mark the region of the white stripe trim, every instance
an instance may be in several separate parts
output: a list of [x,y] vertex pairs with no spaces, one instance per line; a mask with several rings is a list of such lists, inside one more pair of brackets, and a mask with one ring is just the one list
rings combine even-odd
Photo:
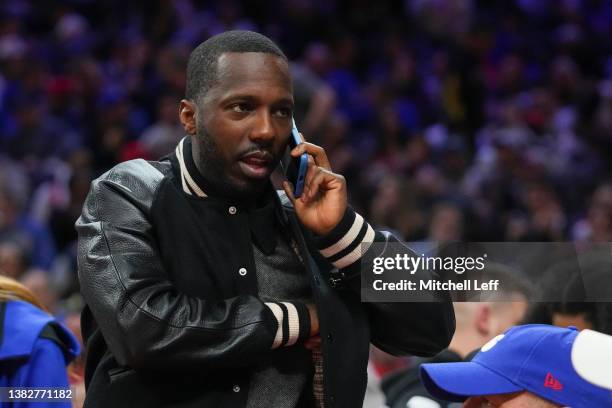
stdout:
[[364,223],[364,219],[360,215],[356,213],[355,219],[351,227],[347,233],[338,241],[334,244],[324,249],[320,250],[320,252],[324,257],[329,258],[340,252],[352,244],[357,237]]
[[191,191],[189,189],[186,184],[184,173],[186,170],[183,162],[182,155],[182,146],[183,140],[181,140],[177,146],[175,151],[179,164],[181,175],[181,179],[182,185],[184,192],[190,195],[192,195]]
[[375,232],[372,227],[368,224],[366,233],[362,242],[352,251],[348,254],[333,263],[333,265],[339,269],[344,268],[352,264],[360,259],[364,253],[368,250],[371,245],[373,241],[375,236]]
[[290,346],[294,345],[297,341],[299,337],[300,332],[299,323],[299,317],[297,309],[293,303],[285,302],[281,302],[287,307],[288,313],[288,328],[289,326],[288,340],[285,346]]
[[207,197],[207,196],[194,181],[190,175],[186,167],[184,160],[183,149],[183,145],[184,139],[182,139],[178,147],[179,151],[178,151],[177,155],[181,169],[181,174],[184,179],[183,182],[183,189],[191,195],[191,193],[185,184],[185,179],[194,192],[195,192],[197,196],[202,197]]
[[271,310],[278,322],[278,327],[271,349],[277,348],[281,346],[283,337],[282,329],[283,321],[283,316],[284,314],[282,308],[278,304],[271,302],[266,302],[265,305]]

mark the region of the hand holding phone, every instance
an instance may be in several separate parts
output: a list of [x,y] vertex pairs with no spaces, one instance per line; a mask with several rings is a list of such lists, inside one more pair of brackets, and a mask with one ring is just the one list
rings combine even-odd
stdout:
[[[347,194],[346,181],[342,175],[333,172],[325,151],[322,147],[303,141],[294,123],[285,155],[281,161],[283,171],[287,181],[283,182],[283,187],[287,196],[292,202],[298,219],[303,226],[317,235],[322,236],[326,235],[336,227],[346,212],[347,204]],[[295,153],[296,157],[291,156],[291,152]]]
[[302,143],[302,141],[296,126],[294,118],[291,123],[293,124],[286,152],[281,161],[281,165],[285,178],[292,184],[294,197],[299,198],[303,192],[308,166],[308,155],[304,153],[297,157],[292,157],[290,153],[298,144]]

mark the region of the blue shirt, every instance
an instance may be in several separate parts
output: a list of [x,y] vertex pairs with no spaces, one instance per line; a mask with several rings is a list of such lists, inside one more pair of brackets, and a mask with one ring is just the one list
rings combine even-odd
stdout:
[[[26,302],[18,301],[10,301],[0,304],[0,387],[9,387],[13,388],[28,387],[47,388],[54,387],[69,388],[66,366],[80,351],[78,342],[70,332],[56,321],[54,317]],[[0,408],[71,408],[71,402],[36,402],[20,401],[11,403],[5,402],[0,402]],[[49,332],[49,327],[54,336],[44,336],[43,333]]]

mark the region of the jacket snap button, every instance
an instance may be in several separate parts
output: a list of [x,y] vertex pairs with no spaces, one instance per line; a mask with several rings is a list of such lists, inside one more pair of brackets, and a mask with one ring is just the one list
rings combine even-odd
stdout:
[[233,215],[236,214],[237,210],[235,206],[230,206],[228,210],[229,214]]
[[328,333],[327,336],[327,340],[331,342],[333,339],[333,337],[331,333]]
[[237,393],[238,392],[240,391],[240,387],[238,385],[234,385],[233,388],[233,392]]
[[241,276],[245,276],[247,273],[247,269],[245,268],[240,268],[239,271],[238,271]]

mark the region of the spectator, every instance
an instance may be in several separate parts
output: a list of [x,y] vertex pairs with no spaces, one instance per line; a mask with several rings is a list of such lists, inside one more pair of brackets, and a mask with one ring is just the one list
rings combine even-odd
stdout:
[[[294,88],[297,125],[310,141],[321,140],[335,169],[346,176],[352,204],[380,226],[387,226],[409,240],[424,240],[432,230],[474,241],[575,240],[582,251],[594,243],[612,242],[609,180],[612,175],[612,57],[612,2],[603,1],[529,1],[487,2],[444,0],[361,2],[356,6],[342,1],[201,2],[190,0],[156,2],[64,1],[3,0],[0,5],[0,176],[11,185],[8,201],[0,196],[0,268],[12,276],[20,276],[32,266],[49,271],[63,301],[78,291],[73,225],[91,181],[120,161],[136,157],[157,159],[164,149],[144,143],[144,133],[166,134],[166,95],[182,96],[187,50],[213,34],[234,27],[248,27],[277,39],[298,69]],[[437,222],[450,212],[435,215],[433,210],[450,202],[462,209],[461,231]],[[544,305],[539,322],[553,323],[551,311],[575,312],[565,299],[561,305]],[[610,332],[610,319],[605,311],[584,322],[603,332]],[[610,293],[609,287],[599,284],[600,291]]]
[[429,229],[428,240],[435,242],[444,243],[461,241],[464,237],[464,215],[459,207],[451,203],[440,203],[433,210]]
[[305,51],[304,60],[291,64],[290,68],[293,82],[294,98],[295,106],[294,117],[300,124],[300,129],[302,133],[309,136],[309,141],[315,143],[319,142],[319,136],[323,127],[327,125],[334,111],[336,103],[334,92],[329,85],[318,76],[316,69],[320,59],[327,57],[328,51],[320,44],[313,44]]
[[179,102],[179,98],[172,95],[162,95],[158,103],[158,121],[145,130],[140,139],[143,148],[148,156],[152,158],[160,158],[170,153],[184,135],[176,114],[176,107]]
[[58,313],[58,304],[57,306],[58,296],[49,277],[49,273],[47,271],[36,269],[28,271],[21,279],[21,283],[30,291],[31,291],[38,300],[43,309],[53,314]]
[[463,408],[474,408],[484,406],[503,407],[522,406],[546,408],[569,406],[573,408],[612,407],[612,394],[607,390],[591,384],[580,377],[573,367],[571,360],[572,346],[579,332],[574,328],[561,328],[545,325],[526,325],[514,327],[488,342],[470,362],[459,362],[423,364],[421,368],[421,374],[424,385],[433,396],[449,401],[465,401]]
[[[27,289],[15,281],[0,275],[0,325],[3,335],[0,351],[0,386],[16,390],[23,387],[46,388],[56,387],[71,392],[68,387],[68,378],[66,366],[79,352],[79,346],[75,338],[51,316],[43,311],[43,307]],[[25,400],[8,404],[11,406],[27,408],[42,407],[71,408],[70,399],[61,401],[55,399],[48,402],[30,402]]]
[[499,279],[503,283],[500,290],[493,296],[478,302],[454,302],[456,325],[455,333],[447,349],[431,359],[418,361],[415,365],[391,374],[383,379],[382,388],[387,398],[387,405],[391,408],[418,407],[422,404],[434,402],[443,406],[450,406],[442,399],[425,389],[419,380],[419,366],[424,363],[460,362],[489,341],[513,326],[521,322],[527,309],[530,292],[525,283],[520,279],[517,271],[510,270],[500,265],[490,264],[487,269],[486,274],[487,278]]
[[586,218],[580,220],[573,225],[572,236],[575,240],[581,241],[598,242],[607,242],[612,241],[612,183],[606,182],[597,187],[591,199]]
[[55,256],[55,246],[51,235],[47,227],[36,222],[27,215],[26,211],[28,186],[25,175],[18,165],[10,163],[2,163],[3,170],[0,174],[0,243],[11,242],[24,251],[26,259],[34,266],[44,268],[49,268]]
[[612,284],[612,276],[610,272],[612,265],[608,245],[599,245],[577,254],[571,249],[571,255],[554,265],[538,280],[542,291],[541,298],[535,298],[540,301],[533,304],[526,322],[552,324],[560,327],[575,326],[580,330],[591,329],[608,334],[612,334],[612,295],[609,289]]
[[1,274],[13,279],[18,280],[25,271],[26,266],[26,262],[24,254],[20,247],[14,243],[10,242],[5,242],[0,244],[0,270]]

